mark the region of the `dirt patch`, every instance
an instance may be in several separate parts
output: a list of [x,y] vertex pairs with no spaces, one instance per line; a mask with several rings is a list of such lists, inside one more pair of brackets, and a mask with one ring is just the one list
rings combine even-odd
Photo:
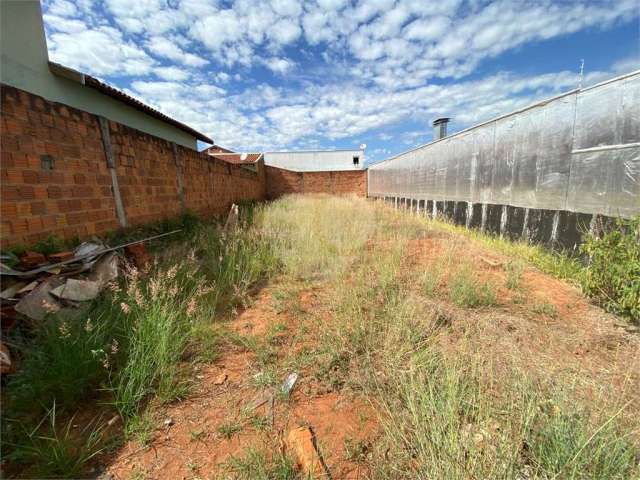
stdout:
[[[233,478],[231,459],[241,458],[251,450],[266,451],[269,456],[282,449],[288,431],[302,425],[311,427],[318,441],[318,448],[333,478],[363,479],[368,470],[362,461],[377,433],[376,414],[365,401],[353,395],[333,393],[317,395],[318,389],[308,386],[315,381],[305,376],[305,369],[300,369],[301,379],[289,399],[278,394],[279,377],[275,386],[260,386],[255,377],[258,367],[255,352],[230,344],[221,357],[213,364],[198,364],[192,367],[195,386],[187,399],[162,409],[155,417],[156,428],[147,447],[133,441],[127,442],[111,461],[107,471],[114,479],[143,478],[154,479],[213,478],[224,473]],[[274,311],[269,289],[262,291],[250,307],[240,313],[229,325],[230,330],[262,342],[275,324],[287,324],[287,330],[269,338],[278,349],[278,359],[283,360],[298,326],[291,315]],[[303,310],[313,309],[319,301],[318,291],[305,290],[296,294]],[[294,346],[298,349],[309,344],[306,340]],[[225,381],[219,384],[222,373],[226,375]]]

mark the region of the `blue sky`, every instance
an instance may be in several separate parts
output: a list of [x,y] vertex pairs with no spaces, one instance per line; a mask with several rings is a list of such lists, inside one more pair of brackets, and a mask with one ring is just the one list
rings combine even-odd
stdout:
[[440,116],[452,117],[451,130],[455,131],[577,86],[581,59],[585,62],[584,86],[640,68],[640,8],[637,0],[560,1],[472,0],[321,0],[301,2],[290,0],[243,0],[234,2],[211,0],[43,0],[43,9],[50,59],[98,77],[212,137],[218,144],[241,151],[352,148],[366,142],[368,161],[380,160],[431,140],[431,120]]

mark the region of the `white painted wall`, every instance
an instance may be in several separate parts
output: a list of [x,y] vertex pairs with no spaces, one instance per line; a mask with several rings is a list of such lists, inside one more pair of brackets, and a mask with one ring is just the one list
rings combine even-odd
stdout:
[[[265,165],[271,166],[294,171],[303,172],[336,171],[346,171],[363,170],[365,161],[365,150],[336,150],[334,151],[317,151],[265,152],[264,157]],[[359,161],[356,166],[353,161],[353,157],[358,157]]]

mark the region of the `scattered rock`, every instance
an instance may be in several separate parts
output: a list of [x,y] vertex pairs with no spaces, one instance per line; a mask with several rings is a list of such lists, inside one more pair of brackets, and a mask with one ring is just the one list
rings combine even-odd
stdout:
[[62,285],[65,281],[59,277],[51,277],[38,285],[34,290],[20,300],[15,307],[16,311],[34,320],[43,320],[48,313],[54,313],[60,310],[61,306],[55,298],[49,293],[54,289]]
[[313,433],[309,427],[299,427],[289,431],[286,441],[286,447],[294,454],[298,468],[304,473],[304,478],[331,478],[317,450]]
[[52,263],[57,263],[62,262],[71,258],[74,256],[74,253],[70,251],[63,251],[65,252],[60,252],[48,255],[48,260]]
[[108,426],[112,426],[113,425],[118,421],[120,417],[119,415],[116,415],[112,417],[107,423]]
[[138,269],[145,269],[151,262],[151,257],[146,248],[145,244],[141,243],[138,243],[125,247],[126,254],[130,257],[134,264]]
[[97,282],[102,286],[104,286],[108,283],[117,279],[118,274],[119,259],[117,253],[111,252],[102,257],[95,265],[89,276],[89,280]]
[[23,266],[28,268],[32,268],[47,262],[46,257],[42,254],[37,252],[31,251],[27,251],[20,256],[20,261]]
[[166,420],[165,418],[164,425],[165,427],[169,427],[173,425],[174,424],[174,420],[171,418],[167,418]]
[[214,380],[214,385],[221,385],[227,380],[228,376],[226,372],[221,372]]
[[88,301],[97,297],[101,290],[101,285],[97,282],[86,280],[81,280],[70,278],[68,278],[65,284],[51,290],[51,294],[61,299],[75,301]]
[[7,300],[14,299],[18,292],[22,289],[27,285],[26,282],[18,282],[6,288],[0,292],[0,298]]

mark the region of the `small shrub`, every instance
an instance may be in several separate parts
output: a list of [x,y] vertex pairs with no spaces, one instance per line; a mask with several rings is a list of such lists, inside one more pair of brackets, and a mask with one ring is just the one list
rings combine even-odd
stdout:
[[534,304],[532,308],[533,312],[540,315],[544,315],[552,318],[556,317],[558,313],[557,309],[554,304],[549,302],[545,301],[543,302]]
[[590,258],[582,283],[584,291],[589,295],[595,298],[608,310],[625,315],[636,321],[640,321],[640,216],[634,220],[628,221],[619,220],[617,229],[605,234],[601,238],[591,235],[587,237],[580,250]]
[[485,281],[480,280],[467,268],[463,268],[455,272],[449,283],[449,294],[451,299],[456,305],[469,308],[473,308],[483,306],[491,306],[496,304],[496,294],[493,286]]
[[525,265],[523,261],[519,260],[515,261],[511,261],[507,263],[505,268],[506,272],[506,285],[510,290],[514,290],[518,288],[520,284],[521,278],[524,271]]

